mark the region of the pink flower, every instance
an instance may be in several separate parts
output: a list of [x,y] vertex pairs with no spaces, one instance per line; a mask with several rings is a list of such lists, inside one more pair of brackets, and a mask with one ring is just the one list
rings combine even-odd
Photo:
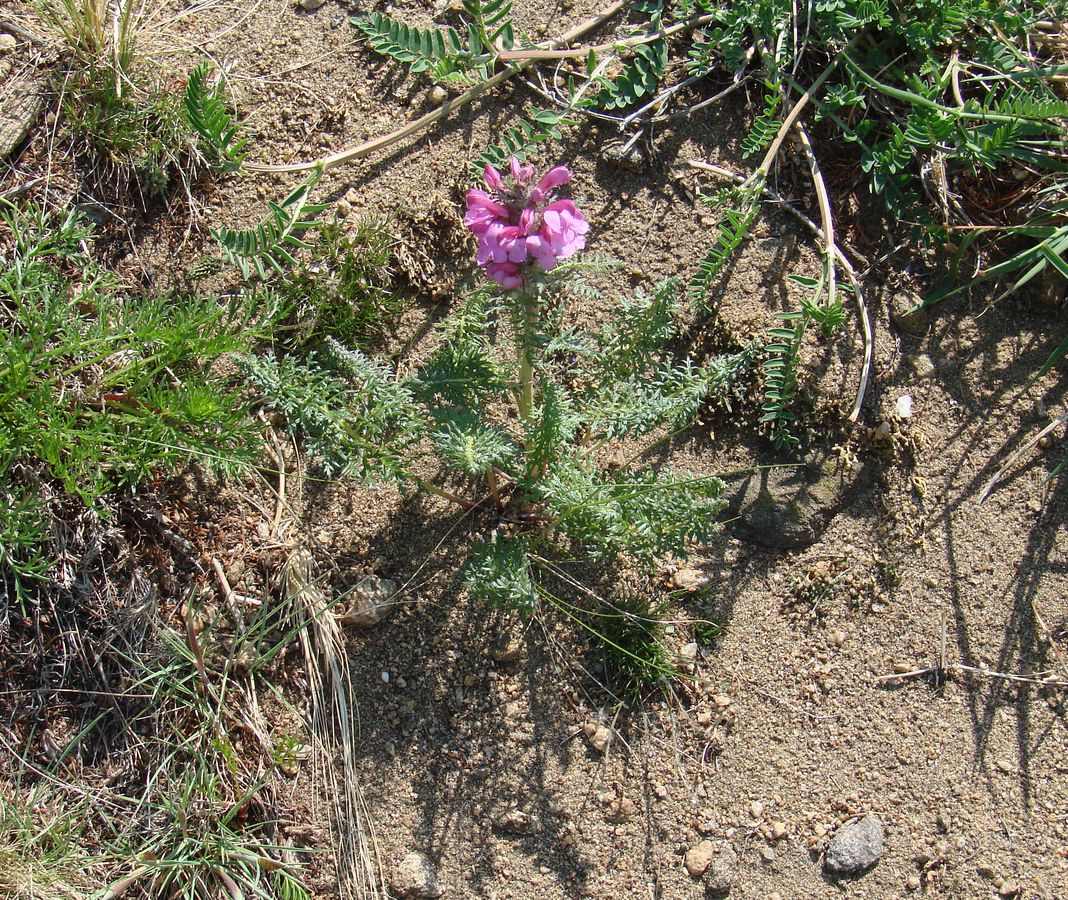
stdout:
[[589,226],[582,213],[571,200],[563,199],[546,203],[556,189],[570,181],[571,173],[564,165],[553,168],[535,183],[535,169],[513,157],[509,160],[508,177],[489,164],[485,167],[484,176],[489,192],[478,189],[468,191],[465,224],[478,239],[477,263],[486,267],[488,276],[507,290],[523,288],[527,267],[534,263],[543,271],[552,270],[560,259],[569,257],[583,248]]
[[520,272],[519,264],[510,262],[492,263],[488,265],[486,270],[488,276],[506,290],[514,290],[523,287],[524,280]]
[[585,235],[589,228],[588,223],[572,201],[564,199],[550,204],[544,209],[542,234],[546,237],[558,258],[567,258],[585,247]]

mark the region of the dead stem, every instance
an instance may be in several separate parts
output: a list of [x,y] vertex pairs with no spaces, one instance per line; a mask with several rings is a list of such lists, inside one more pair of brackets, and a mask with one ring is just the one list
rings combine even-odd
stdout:
[[[324,172],[348,162],[364,158],[388,147],[428,127],[450,113],[462,108],[486,92],[532,65],[536,59],[516,61],[489,79],[474,86],[453,100],[447,101],[438,108],[403,127],[386,135],[365,142],[355,147],[315,161],[280,165],[265,165],[251,164],[244,166],[247,173],[277,173],[310,171],[320,167]],[[570,42],[601,25],[626,6],[626,0],[617,0],[599,13],[549,43],[553,47]]]
[[[870,378],[874,352],[874,342],[869,315],[859,278],[853,265],[838,247],[835,259],[849,280],[857,303],[862,329],[865,348],[865,356],[854,405],[848,418],[852,422],[857,422]],[[824,237],[822,229],[779,194],[765,184],[761,187],[762,193],[801,222],[821,241]],[[699,160],[689,160],[688,165],[692,168],[712,173],[731,180],[740,185],[748,184],[752,176],[745,176],[735,173],[728,169]]]

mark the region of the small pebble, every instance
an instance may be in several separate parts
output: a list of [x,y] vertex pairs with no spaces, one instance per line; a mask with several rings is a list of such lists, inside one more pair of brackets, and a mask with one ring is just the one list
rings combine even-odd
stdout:
[[448,93],[446,89],[440,85],[435,85],[430,92],[429,99],[432,106],[437,107],[442,105],[448,98]]
[[695,878],[700,877],[708,868],[716,851],[715,845],[711,841],[705,840],[686,851],[684,858],[684,865],[688,873]]
[[587,722],[583,727],[583,731],[591,747],[597,752],[602,754],[606,753],[612,741],[613,735],[611,730],[605,726],[594,722]]

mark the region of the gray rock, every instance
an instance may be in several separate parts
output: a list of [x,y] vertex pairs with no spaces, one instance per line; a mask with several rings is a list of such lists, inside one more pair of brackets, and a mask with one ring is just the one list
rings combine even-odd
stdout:
[[927,308],[920,306],[922,299],[919,295],[911,291],[906,290],[895,294],[891,300],[890,309],[890,320],[898,329],[910,335],[919,336],[926,332],[930,323],[930,314]]
[[360,582],[349,597],[347,609],[338,616],[343,624],[363,628],[373,626],[391,615],[397,606],[396,598],[397,586],[395,581],[371,575]]
[[706,898],[718,898],[723,897],[730,893],[736,878],[738,859],[736,853],[731,845],[724,845],[715,857],[713,857],[705,873],[704,880]]
[[443,896],[444,888],[439,884],[434,866],[424,854],[416,852],[409,852],[394,869],[392,875],[392,890],[397,896],[414,900],[434,900]]
[[832,875],[851,876],[858,875],[874,866],[884,853],[884,832],[880,820],[872,813],[857,821],[851,822],[839,828],[830,842],[824,858],[824,866]]
[[603,162],[614,168],[629,172],[641,172],[646,168],[647,162],[645,151],[640,141],[629,145],[620,141],[613,141],[602,145],[599,155]]
[[6,54],[14,51],[17,46],[17,40],[13,35],[5,33],[0,33],[0,54]]
[[749,475],[738,484],[733,495],[728,498],[728,511],[734,517],[733,528],[744,539],[778,549],[796,549],[806,547],[816,542],[849,495],[862,485],[866,472],[859,465],[851,468],[833,457],[824,455],[814,458],[804,466],[775,469],[762,469]]
[[299,0],[299,6],[306,11],[314,11],[322,7],[326,2],[326,0]]
[[43,110],[50,76],[48,72],[30,70],[6,82],[3,96],[0,96],[0,160],[5,159],[21,145]]

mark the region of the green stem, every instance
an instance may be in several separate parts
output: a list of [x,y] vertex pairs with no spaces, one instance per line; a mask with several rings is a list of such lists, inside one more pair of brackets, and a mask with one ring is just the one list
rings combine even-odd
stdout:
[[923,108],[964,119],[997,123],[1014,124],[1024,121],[1046,124],[1041,120],[1028,116],[1003,114],[983,111],[971,111],[945,106],[916,93],[891,86],[877,80],[862,69],[850,56],[847,52],[842,52],[836,59],[841,60],[849,70],[870,87],[886,96],[916,107]]
[[537,297],[523,291],[517,297],[517,304],[515,325],[519,376],[516,400],[520,417],[524,423],[529,425],[533,413],[534,401],[534,378],[533,353],[538,328],[539,314]]

